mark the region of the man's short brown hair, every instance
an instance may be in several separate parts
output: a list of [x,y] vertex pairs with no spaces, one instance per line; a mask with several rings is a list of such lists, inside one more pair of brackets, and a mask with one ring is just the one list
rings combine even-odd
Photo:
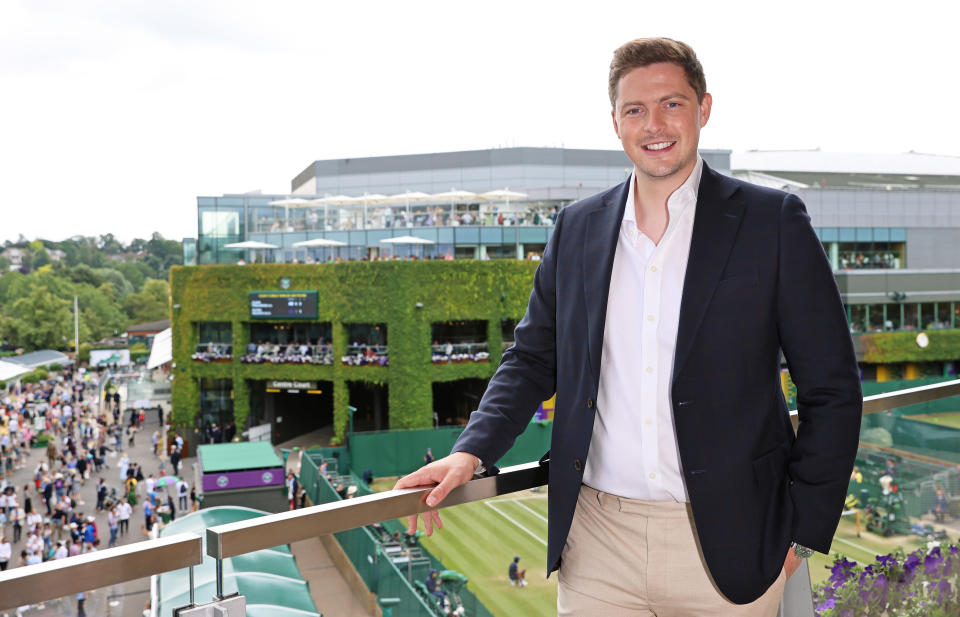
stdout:
[[692,48],[685,43],[667,38],[658,37],[637,39],[624,44],[615,51],[610,67],[608,88],[611,104],[614,109],[619,79],[633,69],[647,66],[657,63],[670,63],[678,65],[684,70],[689,84],[696,93],[698,102],[702,102],[706,89],[706,83],[703,69]]

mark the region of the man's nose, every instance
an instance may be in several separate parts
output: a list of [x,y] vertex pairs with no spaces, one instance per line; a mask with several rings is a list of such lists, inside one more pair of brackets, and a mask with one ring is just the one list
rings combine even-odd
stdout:
[[657,134],[664,126],[664,118],[662,112],[658,109],[655,108],[650,110],[646,116],[645,131],[651,134]]

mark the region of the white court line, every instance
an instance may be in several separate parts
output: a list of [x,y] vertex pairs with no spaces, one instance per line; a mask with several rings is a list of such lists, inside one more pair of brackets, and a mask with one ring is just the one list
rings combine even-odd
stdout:
[[845,539],[844,538],[834,537],[833,540],[835,542],[841,542],[847,544],[856,548],[864,552],[869,555],[875,555],[877,554],[875,550],[867,548]]
[[548,519],[539,513],[524,504],[520,501],[516,499],[512,499],[512,501],[522,508],[526,510],[532,514],[545,522],[548,522]]
[[512,518],[507,515],[494,505],[488,501],[483,502],[490,507],[496,512],[545,546],[547,546],[547,542]]

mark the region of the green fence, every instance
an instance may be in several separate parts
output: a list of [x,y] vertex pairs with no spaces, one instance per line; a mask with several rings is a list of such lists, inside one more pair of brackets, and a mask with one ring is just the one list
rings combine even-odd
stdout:
[[[423,547],[419,547],[427,561],[398,567],[385,553],[370,527],[361,527],[333,534],[339,543],[369,590],[381,598],[396,598],[401,601],[393,610],[393,617],[436,617],[440,614],[417,593],[413,582],[425,580],[431,567],[441,570],[445,567]],[[301,461],[300,482],[314,504],[334,502],[341,499],[329,481],[319,473],[319,465],[324,460],[333,460],[333,452],[340,452],[336,473],[353,477],[358,488],[358,496],[369,494],[370,490],[351,473],[349,467],[340,466],[346,458],[342,449],[328,449],[305,450]],[[467,617],[493,617],[487,608],[465,587],[458,593]],[[391,534],[395,531],[403,531],[403,526],[396,521],[385,521],[384,528]]]
[[[377,431],[354,433],[350,439],[350,453],[353,469],[359,471],[370,469],[377,477],[404,475],[423,465],[426,449],[430,447],[435,458],[440,458],[449,454],[455,442],[463,431],[463,426],[420,429],[397,431]],[[502,467],[539,460],[549,450],[553,422],[545,421],[530,422],[526,429],[517,439],[514,445],[497,464]]]

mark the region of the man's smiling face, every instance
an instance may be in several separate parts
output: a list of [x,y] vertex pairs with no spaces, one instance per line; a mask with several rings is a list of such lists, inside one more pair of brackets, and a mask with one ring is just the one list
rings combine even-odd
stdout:
[[650,180],[665,179],[675,176],[681,181],[689,174],[695,164],[700,130],[708,121],[712,99],[710,94],[704,94],[703,100],[698,102],[696,93],[688,82],[684,71],[680,66],[670,63],[657,63],[644,67],[636,68],[623,75],[619,80],[615,105],[612,115],[615,130],[628,156],[634,163],[638,173]]

